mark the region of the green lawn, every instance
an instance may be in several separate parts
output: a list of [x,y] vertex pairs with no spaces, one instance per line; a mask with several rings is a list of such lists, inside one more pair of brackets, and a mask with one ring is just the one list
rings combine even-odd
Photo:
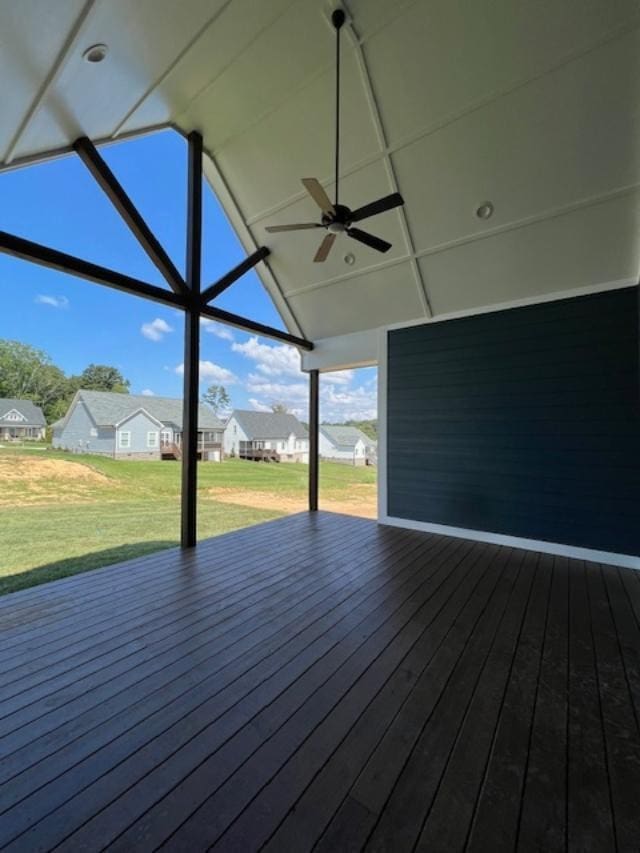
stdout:
[[[177,545],[180,523],[180,464],[171,462],[131,462],[33,449],[0,448],[0,479],[2,483],[0,510],[0,594]],[[308,484],[308,466],[293,464],[268,464],[228,460],[222,464],[206,463],[199,465],[199,538],[206,538],[278,517],[303,506]],[[322,496],[329,501],[357,501],[362,493],[370,499],[375,481],[375,470],[321,463]],[[57,468],[57,460],[76,463],[71,477],[65,464]],[[244,506],[245,498],[257,500],[255,506]]]

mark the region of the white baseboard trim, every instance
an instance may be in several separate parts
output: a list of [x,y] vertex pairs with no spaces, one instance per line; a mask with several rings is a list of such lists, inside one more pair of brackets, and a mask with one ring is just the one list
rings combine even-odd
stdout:
[[483,542],[589,561],[638,570],[640,570],[640,557],[636,556],[599,551],[598,550],[529,539],[494,533],[387,516],[380,514],[378,523],[402,528]]

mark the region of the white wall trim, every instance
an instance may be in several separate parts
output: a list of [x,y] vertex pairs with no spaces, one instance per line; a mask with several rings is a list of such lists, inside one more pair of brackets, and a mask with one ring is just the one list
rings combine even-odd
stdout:
[[388,484],[387,480],[388,462],[387,426],[388,392],[388,334],[390,330],[406,328],[480,314],[484,314],[519,307],[625,288],[639,285],[637,280],[621,280],[601,285],[588,287],[500,304],[416,321],[393,324],[379,329],[378,392],[378,523],[403,528],[507,546],[633,569],[640,570],[640,556],[627,555],[568,545],[501,534],[394,517],[388,515]]
[[474,541],[483,542],[550,554],[638,570],[640,571],[640,557],[630,555],[607,552],[575,546],[566,545],[540,540],[535,540],[500,534],[412,520],[380,515],[379,520],[380,524],[420,531],[439,534],[456,538],[462,538]]
[[485,306],[478,306],[467,309],[435,315],[431,318],[421,318],[410,321],[402,321],[384,327],[387,331],[413,327],[480,315],[542,304],[622,289],[639,286],[639,278],[629,278],[591,285],[573,289],[537,295]]

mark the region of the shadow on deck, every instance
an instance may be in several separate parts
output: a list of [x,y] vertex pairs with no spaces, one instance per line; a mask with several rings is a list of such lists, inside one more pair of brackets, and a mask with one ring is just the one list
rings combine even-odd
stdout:
[[326,513],[304,513],[206,541],[190,552],[170,550],[14,594],[1,599],[0,844],[16,850],[124,850],[274,850],[475,850],[636,849],[640,831],[637,803],[640,780],[638,717],[640,710],[640,577],[638,573],[489,545],[378,526],[376,522]]

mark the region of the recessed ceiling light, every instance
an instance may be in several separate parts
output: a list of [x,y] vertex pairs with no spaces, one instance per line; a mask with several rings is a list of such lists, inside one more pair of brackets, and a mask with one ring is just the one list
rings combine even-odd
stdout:
[[102,62],[106,57],[108,53],[108,48],[106,44],[95,44],[86,49],[83,54],[83,59],[88,62],[94,64]]
[[349,253],[344,256],[344,262],[348,265],[352,266],[355,262],[355,257],[353,253]]
[[486,220],[490,218],[494,212],[494,208],[492,202],[486,201],[481,204],[476,210],[476,216],[480,219]]

